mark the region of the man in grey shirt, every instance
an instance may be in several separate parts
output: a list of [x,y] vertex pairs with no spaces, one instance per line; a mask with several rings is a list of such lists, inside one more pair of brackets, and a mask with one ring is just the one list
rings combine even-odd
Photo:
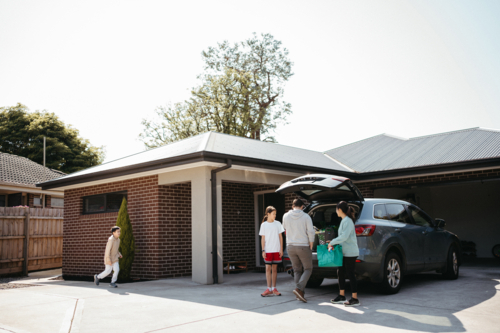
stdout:
[[303,212],[304,204],[300,199],[293,200],[293,209],[284,215],[283,220],[283,226],[286,232],[287,248],[288,254],[292,263],[296,287],[293,292],[300,301],[307,302],[304,295],[305,287],[312,273],[313,264],[312,263],[312,251],[315,234],[312,221],[309,215]]

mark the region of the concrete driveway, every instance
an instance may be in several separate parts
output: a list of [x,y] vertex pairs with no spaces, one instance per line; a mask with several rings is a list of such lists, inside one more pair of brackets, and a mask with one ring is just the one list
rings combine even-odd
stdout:
[[361,306],[356,308],[347,308],[341,305],[333,305],[328,301],[337,295],[337,280],[326,280],[320,288],[306,290],[307,304],[297,301],[292,293],[292,278],[284,273],[279,273],[278,288],[284,296],[267,298],[259,297],[265,288],[265,277],[263,273],[248,273],[225,275],[223,284],[214,286],[198,285],[185,278],[121,284],[116,290],[103,283],[98,287],[89,282],[59,281],[40,279],[23,280],[15,283],[35,283],[41,286],[0,291],[0,332],[218,332],[260,332],[264,330],[278,332],[395,332],[408,331],[431,332],[499,332],[500,320],[498,313],[500,306],[500,263],[491,263],[487,265],[466,265],[461,267],[461,277],[455,281],[444,281],[436,274],[421,274],[408,277],[399,294],[390,296],[380,295],[374,286],[368,283],[361,283],[359,291]]

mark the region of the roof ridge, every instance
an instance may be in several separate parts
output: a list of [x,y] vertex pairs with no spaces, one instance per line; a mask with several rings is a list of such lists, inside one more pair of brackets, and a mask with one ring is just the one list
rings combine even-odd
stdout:
[[401,140],[409,140],[392,135],[386,134],[387,133],[383,133],[377,135],[360,140],[344,145],[330,149],[324,152],[325,154],[331,151],[346,147],[365,141],[373,139],[381,136],[385,136]]
[[432,137],[446,135],[450,134],[463,132],[472,131],[480,129],[480,127],[476,127],[472,128],[458,130],[445,132],[427,135],[415,137],[410,138],[409,140],[419,139]]

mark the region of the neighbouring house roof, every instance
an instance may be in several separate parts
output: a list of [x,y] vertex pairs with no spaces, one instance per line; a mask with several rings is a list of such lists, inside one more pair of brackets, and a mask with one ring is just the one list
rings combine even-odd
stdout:
[[469,129],[406,139],[383,134],[324,152],[329,156],[353,169],[358,173],[362,173],[440,165],[482,160],[496,158],[500,158],[500,131],[478,127]]
[[208,132],[193,137],[129,156],[73,173],[52,181],[43,183],[43,188],[53,188],[67,184],[114,177],[114,176],[134,173],[176,165],[205,161],[225,163],[231,158],[233,165],[251,166],[261,168],[285,170],[298,173],[315,172],[335,172],[341,175],[351,174],[352,170],[333,160],[321,152],[303,149],[241,137],[212,132]]
[[24,157],[19,156],[6,153],[0,152],[0,183],[7,184],[17,184],[32,187],[37,183],[46,181],[66,175],[65,173],[45,167]]

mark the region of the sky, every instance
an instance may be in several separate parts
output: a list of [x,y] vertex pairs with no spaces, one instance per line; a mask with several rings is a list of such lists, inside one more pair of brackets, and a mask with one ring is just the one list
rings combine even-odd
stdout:
[[154,110],[159,106],[182,101],[189,97],[191,88],[198,85],[197,75],[203,71],[202,51],[223,41],[238,42],[250,38],[253,33],[270,33],[288,49],[294,74],[286,84],[283,99],[293,105],[288,125],[279,126],[275,135],[280,144],[320,151],[324,151],[384,133],[407,138],[477,127],[500,129],[500,2],[496,0],[465,0],[303,1],[79,1],[16,1],[0,0],[0,106],[12,106],[20,102],[33,110],[48,110],[80,131],[80,135],[96,146],[106,146],[106,162],[145,150],[138,136],[143,130],[141,119],[154,119]]

